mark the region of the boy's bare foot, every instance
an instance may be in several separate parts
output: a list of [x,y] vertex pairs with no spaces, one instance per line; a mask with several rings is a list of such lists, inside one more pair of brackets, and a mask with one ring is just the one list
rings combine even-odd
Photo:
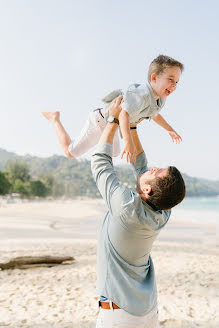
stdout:
[[60,112],[58,111],[41,111],[42,115],[47,119],[53,123],[54,122],[58,120],[59,122],[60,118]]

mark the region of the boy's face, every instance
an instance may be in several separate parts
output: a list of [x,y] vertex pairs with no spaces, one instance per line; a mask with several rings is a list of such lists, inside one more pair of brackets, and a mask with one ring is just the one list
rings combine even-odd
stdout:
[[151,76],[151,83],[150,83],[154,92],[155,97],[158,98],[167,98],[171,93],[175,91],[177,84],[179,81],[181,75],[181,71],[179,67],[175,67],[174,66],[166,68],[164,72],[158,75],[154,72]]

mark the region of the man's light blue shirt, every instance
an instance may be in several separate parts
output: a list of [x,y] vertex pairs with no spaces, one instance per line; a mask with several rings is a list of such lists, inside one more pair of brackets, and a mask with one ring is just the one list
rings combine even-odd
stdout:
[[[139,194],[121,185],[119,182],[112,163],[112,146],[108,143],[99,143],[96,147],[91,160],[91,167],[94,179],[101,194],[107,206],[108,211],[103,221],[98,243],[97,270],[97,293],[106,297],[128,313],[138,316],[143,316],[150,312],[157,304],[157,295],[154,268],[150,254],[153,243],[160,231],[166,224],[170,215],[170,211],[155,211],[145,202],[141,198]],[[136,176],[148,170],[146,157],[144,152],[138,156],[133,166]]]
[[103,98],[102,100],[105,104],[104,107],[105,119],[109,118],[109,107],[112,101],[113,100],[120,95],[123,95],[123,101],[121,104],[122,109],[129,113],[130,120],[130,124],[134,124],[138,122],[143,119],[150,119],[157,115],[161,110],[165,103],[165,99],[159,98],[158,101],[155,98],[151,85],[148,83],[144,84],[131,84],[128,88],[124,90],[120,89],[113,91]]

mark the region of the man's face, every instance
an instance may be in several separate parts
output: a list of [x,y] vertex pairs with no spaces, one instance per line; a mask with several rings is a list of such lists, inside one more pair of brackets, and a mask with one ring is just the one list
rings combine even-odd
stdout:
[[168,175],[168,168],[162,168],[152,167],[151,169],[143,174],[142,175],[143,179],[148,180],[146,181],[151,181],[158,177],[160,178],[164,177]]
[[152,74],[151,79],[151,85],[153,89],[156,98],[166,98],[172,93],[176,90],[177,82],[178,84],[181,75],[181,71],[179,67],[167,67],[164,72],[158,75],[155,73]]
[[[139,179],[139,186],[143,193],[147,193],[150,194],[151,187],[148,188],[148,186],[151,186],[155,179],[159,178],[163,178],[167,176],[168,176],[169,168],[162,168],[152,167],[150,170],[142,174]],[[148,191],[145,191],[146,190]]]

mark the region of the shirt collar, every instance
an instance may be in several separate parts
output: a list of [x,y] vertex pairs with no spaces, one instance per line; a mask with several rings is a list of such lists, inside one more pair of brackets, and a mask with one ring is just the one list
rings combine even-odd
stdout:
[[162,108],[163,107],[165,103],[165,99],[161,98],[158,99],[158,103],[157,105],[157,100],[155,98],[153,90],[150,84],[151,83],[146,82],[146,85],[149,91],[150,95],[151,103],[153,106],[154,107]]

